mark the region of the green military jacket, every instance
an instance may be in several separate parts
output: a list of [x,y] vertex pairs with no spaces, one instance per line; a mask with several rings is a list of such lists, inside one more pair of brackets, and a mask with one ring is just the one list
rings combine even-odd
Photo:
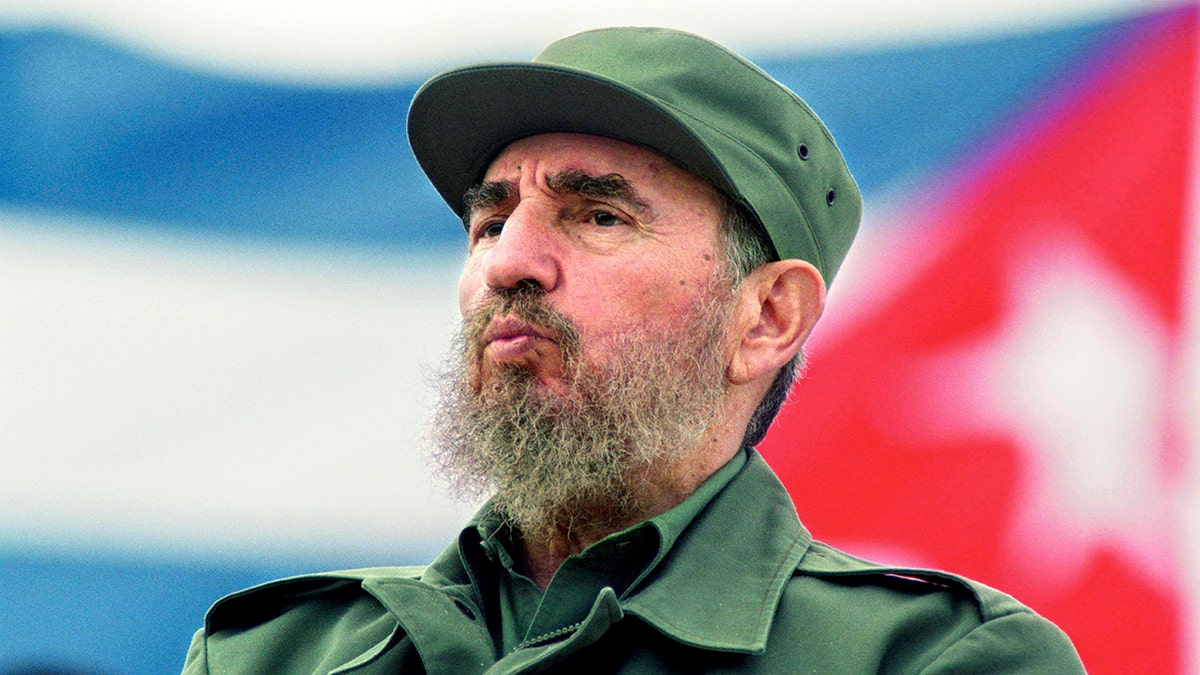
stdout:
[[184,675],[211,673],[330,674],[423,673],[453,675],[556,672],[561,673],[1081,673],[1084,669],[1066,635],[1008,595],[950,574],[869,564],[814,541],[798,520],[789,495],[759,455],[751,450],[732,478],[700,510],[649,573],[619,596],[611,587],[601,589],[583,620],[503,655],[495,642],[497,613],[461,555],[462,538],[428,567],[380,568],[311,575],[277,581],[223,598],[209,611],[189,650]]

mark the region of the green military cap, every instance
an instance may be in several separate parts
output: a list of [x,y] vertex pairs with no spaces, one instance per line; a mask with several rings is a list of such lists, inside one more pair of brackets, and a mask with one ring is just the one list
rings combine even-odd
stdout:
[[827,284],[832,281],[857,231],[862,211],[861,195],[831,134],[805,102],[753,64],[714,42],[689,33],[661,28],[610,28],[583,32],[552,43],[530,62],[484,64],[453,69],[429,79],[416,94],[409,111],[408,134],[417,161],[448,205],[461,217],[463,192],[480,181],[492,160],[508,145],[521,138],[542,133],[571,132],[604,136],[648,147],[703,178],[747,208],[765,230],[778,257],[808,260],[820,271]]

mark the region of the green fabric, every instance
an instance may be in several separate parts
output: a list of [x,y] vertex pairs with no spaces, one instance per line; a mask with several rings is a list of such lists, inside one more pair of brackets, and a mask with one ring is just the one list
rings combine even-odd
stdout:
[[[619,593],[628,587],[634,576],[653,559],[657,537],[648,526],[644,525],[623,533],[620,537],[599,542],[578,556],[573,556],[564,562],[543,594],[530,579],[513,569],[505,551],[502,567],[495,571],[501,620],[492,637],[500,645],[501,654],[508,654],[517,648],[541,643],[572,631],[579,626],[591,610],[595,600],[605,587]],[[480,569],[477,574],[488,573]]]
[[592,596],[585,615],[572,621],[565,632],[507,653],[492,636],[503,634],[497,578],[502,564],[484,564],[478,527],[470,527],[426,569],[391,568],[306,576],[278,582],[222,599],[210,611],[189,652],[185,673],[439,673],[455,675],[550,672],[656,673],[671,672],[816,673],[1074,673],[1084,672],[1065,634],[1003,593],[946,573],[875,566],[813,541],[796,517],[789,496],[758,454],[751,450],[723,487],[710,480],[715,495],[698,494],[681,505],[697,512],[672,514],[649,526],[666,541],[675,526],[674,544],[658,547],[642,578],[632,580],[623,594],[606,585]]
[[495,514],[486,510],[473,527],[485,556],[468,555],[463,558],[473,576],[496,575],[500,619],[491,636],[505,656],[520,647],[537,644],[578,627],[589,613],[602,588],[611,588],[618,597],[623,597],[665,557],[696,516],[744,466],[747,454],[740,453],[706,480],[682,503],[655,518],[609,536],[564,561],[544,593],[514,566],[512,533]]

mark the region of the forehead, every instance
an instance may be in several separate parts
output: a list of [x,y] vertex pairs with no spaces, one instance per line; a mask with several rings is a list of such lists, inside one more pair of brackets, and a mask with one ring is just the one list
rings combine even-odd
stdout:
[[484,180],[520,183],[522,178],[543,182],[547,176],[567,170],[573,170],[596,176],[618,174],[633,185],[640,195],[647,194],[667,195],[685,199],[696,199],[711,203],[719,200],[718,193],[707,182],[676,164],[666,157],[648,148],[606,137],[568,133],[552,133],[523,138],[507,146],[493,161],[486,172]]

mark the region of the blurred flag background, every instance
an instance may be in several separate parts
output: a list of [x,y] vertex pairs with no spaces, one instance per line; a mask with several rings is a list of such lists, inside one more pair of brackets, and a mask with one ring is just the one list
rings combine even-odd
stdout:
[[737,8],[720,4],[615,2],[590,10],[537,0],[515,9],[496,3],[277,2],[92,0],[0,0],[0,674],[54,667],[66,672],[141,675],[177,671],[206,607],[219,595],[275,576],[340,567],[427,562],[474,508],[450,500],[423,461],[430,367],[438,363],[456,319],[454,286],[464,247],[459,227],[414,166],[403,132],[406,108],[419,82],[442,67],[485,58],[528,58],[550,39],[600,24],[660,24],[695,30],[744,52],[811,103],[837,137],[867,197],[866,221],[809,349],[811,368],[761,450],[787,484],[814,536],[865,557],[960,572],[1010,592],[1066,629],[1094,673],[1200,673],[1200,258],[1197,247],[1197,6],[1192,3],[1004,0],[983,7],[853,0],[822,9],[775,1]]

